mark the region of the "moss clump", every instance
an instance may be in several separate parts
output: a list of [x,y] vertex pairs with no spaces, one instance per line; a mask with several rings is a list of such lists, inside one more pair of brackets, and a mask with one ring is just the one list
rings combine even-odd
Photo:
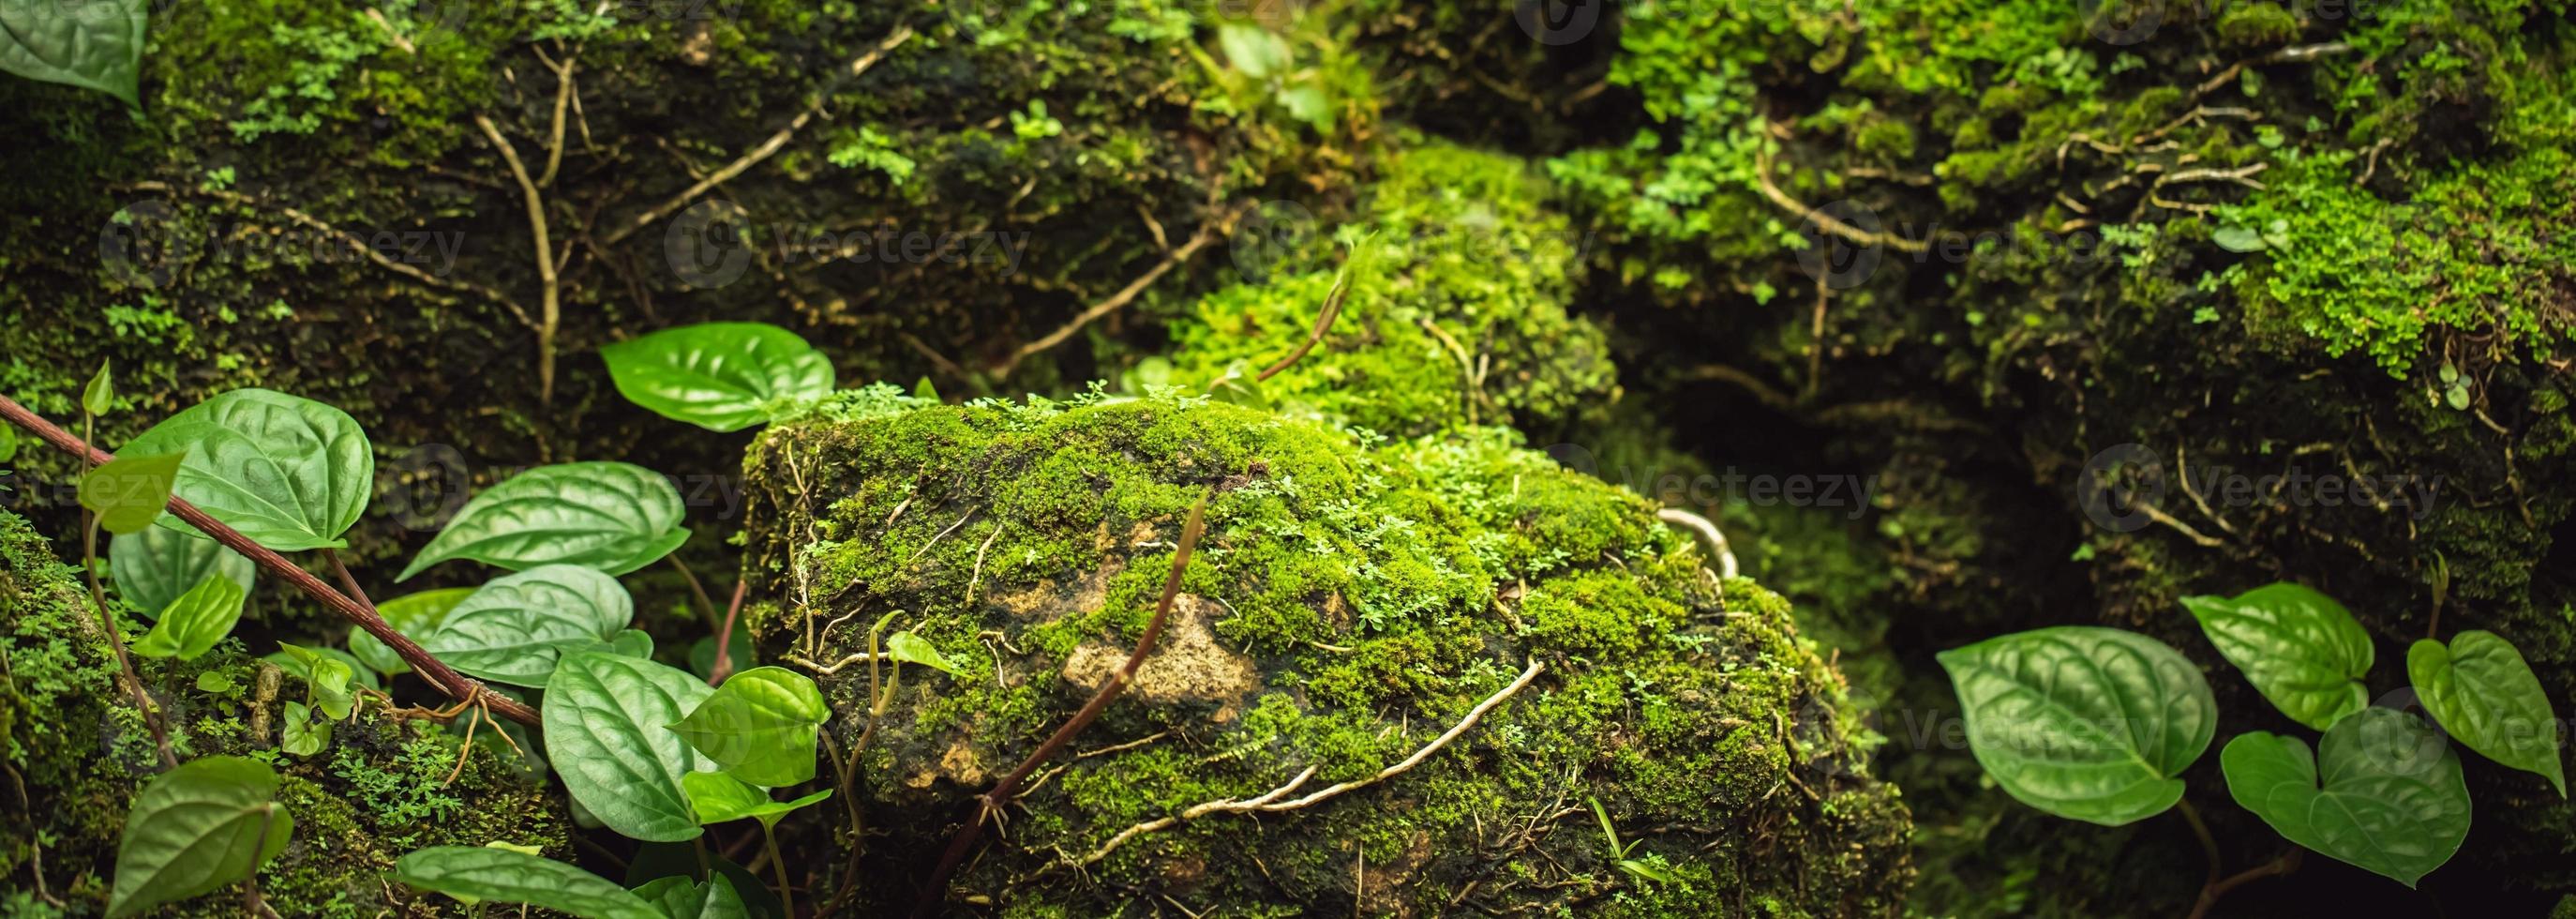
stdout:
[[[303,698],[304,686],[228,644],[195,661],[136,659],[144,682],[166,714],[174,749],[182,759],[218,754],[248,755],[278,767],[281,800],[297,823],[291,843],[259,876],[262,893],[282,915],[330,917],[449,914],[456,904],[432,898],[416,899],[385,881],[395,859],[420,846],[498,842],[540,846],[556,857],[570,857],[569,820],[555,796],[482,746],[450,783],[459,744],[447,729],[428,722],[396,719],[367,702],[353,720],[335,725],[329,745],[310,756],[290,756],[275,748],[284,700]],[[9,817],[0,830],[0,869],[24,884],[25,901],[88,916],[104,909],[128,804],[160,767],[151,736],[117,685],[117,669],[85,591],[21,518],[0,511],[0,654],[8,665],[0,685],[0,747],[12,781],[0,804]],[[219,892],[163,908],[155,916],[238,916],[239,899]],[[213,673],[228,689],[199,689],[198,678]]]
[[1283,209],[1274,223],[1235,243],[1238,261],[1255,280],[1216,291],[1199,301],[1192,316],[1174,324],[1170,382],[1195,387],[1222,377],[1250,378],[1307,341],[1336,278],[1335,256],[1347,250],[1350,288],[1343,313],[1317,351],[1257,388],[1257,399],[1291,415],[1320,418],[1405,437],[1479,422],[1547,429],[1615,397],[1616,383],[1603,334],[1590,320],[1568,316],[1567,306],[1580,279],[1588,237],[1548,204],[1553,189],[1518,158],[1408,136],[1377,162],[1378,176],[1354,208],[1357,217],[1328,234],[1298,208]]
[[[761,435],[747,463],[756,499],[748,549],[764,649],[783,660],[835,661],[864,643],[863,624],[891,612],[964,669],[957,677],[911,672],[860,757],[859,794],[870,815],[862,886],[896,909],[912,891],[883,879],[917,877],[956,825],[959,804],[1015,765],[1080,704],[1148,621],[1185,511],[1216,490],[1169,629],[1135,685],[1015,806],[1007,836],[961,873],[954,895],[1010,916],[1097,915],[1164,901],[1251,914],[1599,909],[1625,915],[1843,915],[1890,912],[1906,886],[1904,805],[1861,766],[1868,743],[1834,673],[1790,625],[1786,603],[1747,580],[1719,583],[1640,498],[1570,472],[1494,430],[1384,445],[1241,406],[1179,398],[914,407],[885,397]],[[1299,794],[1372,778],[1413,755],[1533,664],[1540,673],[1460,737],[1404,772],[1324,802],[1277,815],[1210,814],[1115,841],[1121,832],[1209,802],[1257,797],[1312,769]],[[1677,880],[1646,881],[1615,868],[1587,806],[1593,798]],[[865,729],[868,673],[849,667],[820,679],[840,714],[827,728],[845,741]]]

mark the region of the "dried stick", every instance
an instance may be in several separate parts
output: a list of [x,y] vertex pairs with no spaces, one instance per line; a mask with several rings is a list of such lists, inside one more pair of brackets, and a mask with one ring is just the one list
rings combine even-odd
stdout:
[[[424,681],[458,701],[479,701],[498,714],[531,727],[540,723],[536,711],[485,688],[481,683],[457,673],[386,622],[373,607],[349,598],[276,552],[252,540],[175,495],[169,500],[168,511],[224,546],[252,560],[258,566],[369,633],[398,654]],[[5,396],[0,396],[0,417],[58,449],[94,466],[113,460],[114,455],[99,450]]]
[[1104,711],[1132,681],[1157,642],[1177,598],[1189,560],[1204,530],[1205,497],[1191,507],[1154,614],[1127,660],[1103,682],[1090,700],[1010,773],[979,798],[977,811],[952,839],[928,885],[923,890],[913,914],[918,919],[929,919],[944,900],[948,880],[977,842],[986,819],[1012,800],[1021,784],[1048,759],[1065,748]]
[[560,289],[542,194],[513,147],[488,117],[478,114],[473,119],[490,143],[503,157],[521,189],[531,228],[542,297],[538,328],[539,366],[541,401],[550,405],[555,373],[556,339],[560,324]]
[[1108,297],[1090,306],[1070,321],[1042,338],[1024,345],[989,368],[990,375],[996,379],[1007,377],[1019,364],[1028,358],[1058,346],[1092,322],[1126,306],[1163,275],[1184,263],[1230,227],[1234,215],[1229,214],[1203,225],[1183,246],[1173,250],[1159,263]]
[[863,74],[881,60],[883,56],[914,36],[909,25],[898,25],[887,37],[849,64],[846,73],[816,92],[805,109],[786,125],[763,142],[729,164],[607,234],[603,239],[603,244],[614,245],[646,226],[679,211],[708,191],[741,174],[782,149],[804,126],[821,113],[827,100],[840,85]]

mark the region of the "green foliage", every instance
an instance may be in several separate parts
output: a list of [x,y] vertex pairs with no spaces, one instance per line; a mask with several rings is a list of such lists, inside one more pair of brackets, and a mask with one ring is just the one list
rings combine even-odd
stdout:
[[[633,600],[617,579],[576,565],[547,564],[495,579],[447,609],[437,625],[417,640],[441,661],[466,674],[511,685],[543,688],[561,655],[614,639],[633,619]],[[408,613],[416,617],[427,611]]]
[[785,802],[774,801],[766,790],[723,772],[694,772],[683,777],[683,786],[702,824],[713,825],[747,818],[756,819],[766,828],[772,828],[789,813],[829,798],[833,791],[825,789]]
[[183,661],[193,660],[204,654],[230,633],[244,607],[246,592],[242,586],[222,574],[210,574],[164,609],[153,628],[130,646],[132,653],[147,657],[175,657]]
[[185,456],[184,452],[165,455],[137,455],[133,452],[100,465],[81,476],[77,496],[82,507],[96,514],[99,526],[116,535],[134,534],[150,526],[163,515]]
[[579,565],[611,575],[624,574],[658,560],[686,541],[690,533],[679,525],[684,510],[679,493],[667,478],[635,465],[613,462],[577,462],[538,467],[512,477],[473,497],[396,578],[403,581],[442,561],[471,558],[518,572],[548,564]]
[[2367,690],[2358,680],[2369,671],[2375,654],[2368,635],[2341,603],[2302,585],[2275,583],[2229,598],[2209,596],[2183,597],[2180,602],[2195,617],[2212,642],[2276,708],[2304,726],[2321,731],[2368,705]]
[[2566,786],[2560,754],[2561,738],[2552,703],[2520,651],[2503,638],[2487,631],[2469,630],[2456,634],[2448,646],[2430,639],[2417,640],[2409,649],[2407,667],[2410,681],[2425,708],[2448,734],[2497,763],[2544,776],[2565,797]]
[[31,79],[68,84],[111,94],[134,106],[140,106],[138,86],[141,56],[145,45],[149,5],[141,0],[100,0],[96,2],[67,3],[15,0],[0,4],[0,70]]
[[413,887],[445,894],[469,905],[487,902],[522,904],[594,919],[668,919],[660,909],[618,885],[572,865],[496,844],[482,847],[446,846],[423,849],[405,855],[394,865],[393,879]]
[[811,678],[779,667],[763,666],[731,676],[682,717],[667,724],[696,751],[742,781],[780,788],[805,782],[814,776],[819,727],[832,714]]
[[107,414],[114,404],[114,389],[111,371],[113,362],[103,361],[98,370],[83,387],[81,398],[81,406],[85,416],[94,417]]
[[545,729],[546,754],[576,802],[618,833],[643,841],[689,841],[702,833],[680,781],[686,773],[715,769],[668,726],[705,701],[715,691],[687,673],[649,661],[595,651],[565,655],[553,672],[541,714]]
[[896,633],[888,637],[886,652],[893,660],[935,668],[954,676],[964,676],[963,671],[939,652],[936,646],[909,630]]
[[[222,393],[162,421],[126,444],[126,453],[186,453],[174,486],[175,494],[256,542],[281,552],[346,546],[341,536],[361,515],[374,488],[374,458],[366,435],[344,411],[311,400],[262,389],[239,389]],[[185,523],[169,517],[163,526],[186,527]]]
[[2232,798],[2292,842],[2412,886],[2455,854],[2470,827],[2469,800],[2457,754],[2448,750],[2437,733],[2410,714],[2373,707],[2340,721],[2326,731],[2317,757],[2302,740],[2256,731],[2237,736],[2222,750],[2221,761]]
[[635,894],[658,908],[671,919],[748,919],[752,914],[728,876],[722,873],[714,873],[702,884],[685,877],[664,877],[635,888]]
[[791,331],[760,323],[709,323],[660,331],[600,349],[621,395],[661,415],[720,432],[733,431],[799,411],[803,405],[831,391],[835,382],[831,362]]
[[240,586],[245,593],[255,584],[255,563],[201,534],[165,527],[148,527],[132,534],[120,534],[110,541],[109,566],[118,592],[146,619],[155,619],[183,594],[209,576],[218,574]]
[[2181,798],[2185,786],[2177,776],[2204,752],[2216,729],[2216,704],[2198,669],[2172,647],[2135,633],[2095,627],[2056,627],[2008,635],[1939,654],[1957,689],[1972,751],[1990,775],[2017,800],[2059,816],[2116,827],[2163,812]]
[[244,879],[285,848],[296,821],[276,800],[280,780],[270,766],[241,757],[219,756],[195,759],[155,778],[138,796],[128,814],[116,861],[115,885],[106,914],[111,917],[136,915],[160,904],[189,898]]

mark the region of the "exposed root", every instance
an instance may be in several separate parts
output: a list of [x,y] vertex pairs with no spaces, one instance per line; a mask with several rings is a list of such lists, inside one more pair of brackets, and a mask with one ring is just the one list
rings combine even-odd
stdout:
[[1657,511],[1658,520],[1680,526],[1692,532],[1717,566],[1717,573],[1722,578],[1738,577],[1739,566],[1726,538],[1713,522],[1702,516],[1691,512],[1672,508],[1664,508]]

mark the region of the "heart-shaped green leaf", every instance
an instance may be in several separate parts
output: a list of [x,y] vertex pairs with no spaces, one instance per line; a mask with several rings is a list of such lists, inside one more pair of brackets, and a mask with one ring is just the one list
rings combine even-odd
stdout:
[[[280,641],[280,652],[270,658],[290,674],[305,679],[314,704],[334,720],[350,716],[356,698],[350,684],[366,669],[352,656],[331,648],[309,648]],[[372,683],[372,674],[367,674],[369,688],[381,688]]]
[[756,819],[766,827],[772,827],[789,813],[829,798],[832,790],[825,789],[785,802],[774,801],[767,790],[744,782],[726,773],[693,773],[683,778],[683,784],[702,824],[713,825],[747,818]]
[[[409,594],[386,601],[377,607],[381,617],[397,631],[417,642],[424,636],[433,634],[454,607],[475,592],[476,588],[448,588]],[[389,647],[363,630],[353,630],[348,638],[349,651],[368,668],[389,676],[410,671],[409,665]]]
[[296,756],[311,756],[329,744],[333,722],[319,717],[304,703],[289,700],[284,706],[284,720],[280,736],[280,751]]
[[565,654],[553,674],[541,712],[547,753],[574,799],[608,827],[631,838],[648,841],[686,841],[702,832],[689,806],[680,777],[716,768],[667,726],[701,704],[714,690],[685,672],[650,661],[599,652]]
[[139,107],[139,61],[146,43],[147,3],[142,0],[87,0],[83,2],[46,2],[42,0],[12,0],[0,3],[0,69],[26,78],[69,85],[107,93]]
[[618,632],[609,639],[591,643],[581,650],[606,652],[634,658],[651,659],[654,651],[654,645],[649,634],[637,629],[626,629]]
[[114,534],[132,534],[150,526],[164,513],[185,454],[143,455],[129,449],[128,454],[89,470],[79,481],[77,497],[83,507],[97,514],[100,527]]
[[2237,736],[2222,750],[2221,761],[2232,798],[2291,842],[2412,886],[2420,877],[2439,867],[2457,851],[2470,824],[2470,803],[2457,754],[2449,749],[2439,733],[2410,714],[2384,708],[2369,708],[2344,719],[2323,734],[2319,759],[2302,740],[2257,731]]
[[231,631],[242,611],[246,595],[242,587],[222,574],[210,574],[167,608],[151,630],[130,646],[132,653],[147,657],[176,657],[181,660],[192,660],[208,651]]
[[158,619],[164,609],[208,576],[220,573],[247,591],[254,585],[256,564],[202,534],[163,527],[148,527],[138,532],[116,536],[109,545],[110,571],[119,591],[146,619]]
[[779,667],[765,665],[731,676],[709,698],[669,726],[698,751],[742,781],[773,787],[795,785],[814,777],[819,727],[831,714],[813,680]]
[[2176,777],[2206,749],[2216,728],[2215,702],[2201,672],[2176,650],[2152,638],[2114,629],[2091,627],[2053,627],[2003,636],[1938,654],[1960,697],[1972,752],[1990,775],[2017,800],[2059,816],[2117,827],[2162,812],[2180,798],[2184,785]]
[[[362,514],[374,486],[374,458],[365,432],[343,411],[313,400],[262,389],[240,389],[222,393],[159,423],[127,444],[129,453],[188,453],[178,472],[175,493],[265,547],[282,552],[345,546],[339,537]],[[187,527],[183,521],[167,517],[162,526]]]
[[687,539],[688,531],[678,527],[684,511],[679,493],[665,477],[629,463],[581,462],[538,467],[516,475],[474,497],[396,579],[405,580],[440,562],[460,558],[477,560],[516,571],[547,564],[579,565],[614,575],[627,573],[659,559]]
[[749,919],[751,911],[726,875],[717,872],[704,884],[694,883],[689,877],[679,876],[659,878],[634,889],[639,897],[653,904],[672,919]]
[[792,331],[761,323],[718,322],[669,329],[600,348],[617,389],[631,401],[666,417],[718,431],[733,431],[773,419],[773,409],[830,393],[836,380],[831,362]]
[[495,847],[440,846],[417,850],[396,860],[394,879],[416,888],[442,893],[470,905],[484,902],[522,904],[593,919],[664,919],[664,914],[644,899],[610,881],[578,867],[509,848]]
[[161,904],[186,899],[242,880],[285,847],[294,827],[293,817],[274,800],[280,782],[270,765],[236,756],[209,756],[187,762],[153,779],[138,796],[128,814],[119,848],[107,916],[132,916]]
[[2479,753],[2499,763],[2546,777],[2563,797],[2567,795],[2554,708],[2532,668],[2510,642],[2490,632],[2474,630],[2458,633],[2447,647],[2433,640],[2419,640],[2409,649],[2408,664],[2409,679],[2425,707],[2443,729]]
[[2296,722],[2320,731],[2367,706],[2367,689],[2358,681],[2373,665],[2374,650],[2368,634],[2340,603],[2312,589],[2292,583],[2273,583],[2230,598],[2200,595],[2181,599],[2222,655],[2239,669],[2267,700]]
[[493,580],[449,610],[443,622],[421,641],[424,648],[459,671],[487,680],[526,687],[545,687],[560,654],[568,650],[580,650],[612,638],[633,619],[632,599],[616,579],[592,569],[552,563]]

